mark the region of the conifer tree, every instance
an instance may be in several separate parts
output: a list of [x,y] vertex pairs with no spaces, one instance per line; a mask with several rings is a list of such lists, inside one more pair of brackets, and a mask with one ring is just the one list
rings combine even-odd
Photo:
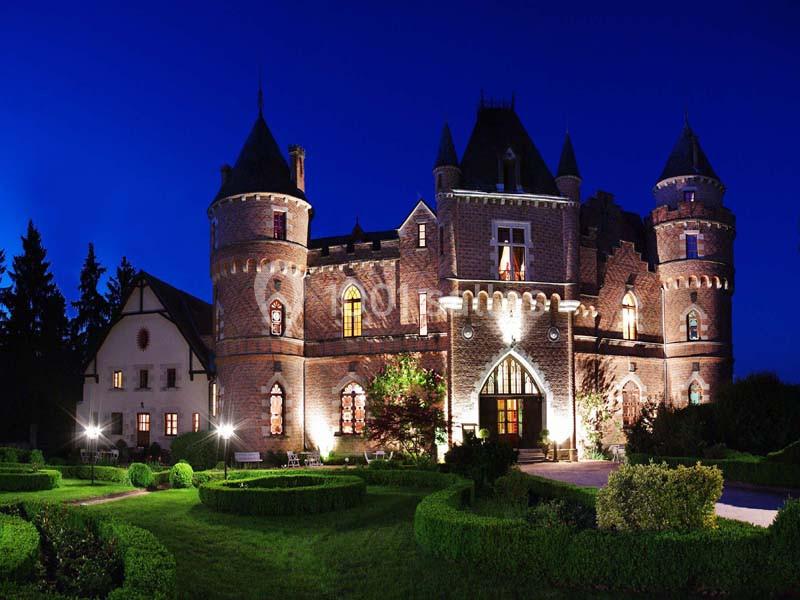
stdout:
[[108,322],[109,310],[107,299],[98,291],[99,281],[106,269],[97,261],[93,244],[89,243],[88,252],[81,271],[79,288],[80,292],[80,298],[71,304],[78,311],[72,323],[72,330],[73,346],[83,365]]
[[132,284],[136,274],[136,270],[128,260],[127,257],[123,256],[120,265],[117,267],[115,276],[110,278],[107,285],[108,289],[106,296],[110,317],[113,318],[122,308],[125,293]]

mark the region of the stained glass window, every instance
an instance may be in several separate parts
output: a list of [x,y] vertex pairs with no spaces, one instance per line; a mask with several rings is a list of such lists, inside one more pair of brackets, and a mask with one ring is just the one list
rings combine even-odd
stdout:
[[363,388],[359,384],[352,382],[343,389],[341,395],[341,426],[340,430],[342,434],[360,434],[364,433],[366,412],[366,395]]
[[702,394],[703,394],[701,385],[696,381],[691,383],[689,390],[689,402],[694,405],[702,403]]
[[537,395],[538,391],[528,371],[513,357],[509,356],[502,361],[498,365],[488,377],[484,385],[481,393],[485,395],[505,395],[509,394],[532,395]]
[[695,341],[700,340],[699,327],[700,322],[698,312],[692,309],[687,316],[687,332],[689,341]]
[[361,294],[356,286],[352,285],[345,291],[344,297],[343,316],[343,337],[356,337],[361,335],[362,331],[362,307]]
[[623,421],[623,425],[627,427],[634,425],[638,419],[640,414],[640,389],[634,382],[629,381],[622,387],[622,399]]
[[623,338],[627,340],[635,340],[637,337],[637,310],[634,296],[630,291],[624,295],[622,310]]
[[282,336],[284,332],[284,317],[285,313],[284,308],[281,302],[275,299],[270,305],[269,309],[270,319],[270,334],[273,336]]
[[271,388],[269,401],[270,411],[270,435],[283,435],[284,408],[284,392],[281,386],[277,382]]

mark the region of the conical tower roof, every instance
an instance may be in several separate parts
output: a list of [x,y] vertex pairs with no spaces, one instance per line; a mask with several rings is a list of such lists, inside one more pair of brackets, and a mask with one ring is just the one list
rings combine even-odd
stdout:
[[568,176],[572,176],[580,178],[580,175],[573,147],[569,133],[567,131],[565,138],[558,166],[556,177]]
[[438,152],[434,167],[435,168],[446,166],[458,166],[458,159],[451,133],[448,124],[445,124],[442,131]]
[[670,155],[660,177],[659,181],[674,177],[698,175],[708,177],[719,180],[700,144],[697,136],[693,131],[686,118],[681,134]]

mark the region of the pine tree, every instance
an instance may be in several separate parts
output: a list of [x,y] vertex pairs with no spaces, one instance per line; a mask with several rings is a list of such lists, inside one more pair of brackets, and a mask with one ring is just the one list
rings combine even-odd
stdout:
[[78,311],[72,323],[72,330],[73,346],[81,360],[83,365],[93,350],[100,335],[108,323],[109,313],[108,303],[106,299],[98,290],[99,281],[106,269],[97,261],[93,244],[89,243],[88,252],[81,271],[79,288],[80,292],[80,299],[71,304]]
[[109,307],[109,313],[112,318],[119,313],[122,309],[125,298],[125,294],[131,286],[136,275],[136,271],[132,265],[124,255],[120,264],[117,268],[115,276],[109,279],[107,287],[106,299]]
[[3,343],[8,371],[14,375],[9,380],[6,408],[9,412],[5,415],[6,435],[11,435],[18,439],[27,439],[32,426],[39,426],[41,437],[49,436],[48,443],[58,443],[51,430],[69,418],[57,408],[65,408],[65,398],[69,396],[69,375],[72,362],[67,345],[68,325],[65,300],[55,283],[38,230],[29,222],[27,233],[22,239],[22,254],[13,258],[10,275],[11,285],[3,299],[7,313]]

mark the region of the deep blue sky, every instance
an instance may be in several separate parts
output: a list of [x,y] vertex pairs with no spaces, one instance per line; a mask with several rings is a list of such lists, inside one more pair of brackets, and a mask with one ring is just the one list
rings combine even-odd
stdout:
[[712,163],[728,187],[726,203],[738,216],[734,326],[737,376],[767,368],[798,382],[800,322],[794,309],[800,290],[800,213],[796,178],[800,132],[800,50],[797,2],[732,3],[655,4],[658,14],[644,14],[651,3],[549,3],[541,10],[524,3],[346,3],[264,2],[239,6],[163,3],[120,9],[101,4],[4,2],[0,7],[0,246],[10,256],[20,251],[19,237],[30,217],[41,230],[61,288],[73,300],[87,243],[93,240],[102,263],[112,268],[125,253],[134,264],[202,297],[209,298],[206,208],[219,186],[219,165],[234,161],[256,115],[257,72],[263,64],[266,118],[281,147],[298,142],[307,148],[307,193],[315,208],[314,237],[348,232],[357,215],[365,228],[383,229],[399,225],[419,195],[432,198],[431,168],[442,123],[449,120],[459,153],[467,142],[481,88],[488,97],[507,98],[515,91],[517,111],[550,166],[554,169],[568,121],[587,192],[611,190],[624,208],[645,213],[654,206],[650,191],[680,130],[685,108]]

